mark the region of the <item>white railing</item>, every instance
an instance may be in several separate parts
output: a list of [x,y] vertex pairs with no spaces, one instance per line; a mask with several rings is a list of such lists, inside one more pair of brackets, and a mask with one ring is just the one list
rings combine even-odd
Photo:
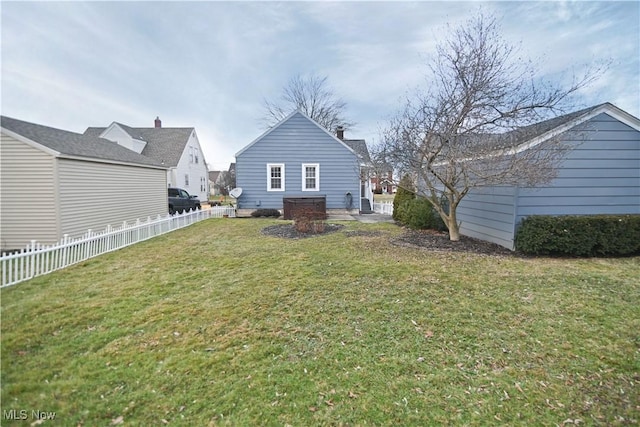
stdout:
[[393,213],[393,203],[391,202],[374,202],[373,205],[373,212],[388,215],[392,215]]
[[15,253],[4,254],[0,255],[1,278],[0,287],[10,286],[37,276],[46,274],[83,261],[96,256],[119,249],[192,224],[210,218],[235,217],[235,208],[231,206],[220,206],[173,215],[159,216],[155,219],[137,220],[132,223],[124,222],[121,226],[113,228],[109,226],[101,232],[88,231],[85,235],[77,238],[71,238],[66,234],[60,242],[50,245],[44,245],[32,240],[25,248]]

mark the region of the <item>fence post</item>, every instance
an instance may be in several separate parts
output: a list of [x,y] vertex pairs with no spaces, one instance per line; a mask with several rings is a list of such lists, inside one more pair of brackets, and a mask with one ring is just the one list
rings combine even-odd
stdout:
[[67,253],[68,249],[67,245],[69,236],[68,234],[64,234],[62,241],[63,245],[62,258],[62,265],[59,267],[62,268],[66,267],[67,263]]
[[27,264],[27,270],[28,278],[32,278],[34,275],[34,262],[35,248],[36,242],[35,240],[31,240],[30,244],[27,245],[27,251],[29,254]]

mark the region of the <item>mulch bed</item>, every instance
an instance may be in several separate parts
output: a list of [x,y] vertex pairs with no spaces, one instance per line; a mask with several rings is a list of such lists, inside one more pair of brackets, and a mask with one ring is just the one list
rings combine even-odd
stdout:
[[[496,244],[465,236],[461,236],[459,241],[455,242],[450,241],[447,233],[430,230],[419,230],[405,229],[404,233],[399,237],[392,239],[391,243],[397,246],[410,247],[434,251],[451,252],[462,252],[502,256],[514,256],[513,252]],[[291,239],[307,238],[336,232],[344,228],[344,225],[327,223],[323,232],[319,233],[299,233],[292,224],[280,224],[267,227],[262,230],[262,234],[270,236]],[[349,237],[363,236],[368,237],[378,236],[384,234],[378,231],[348,230],[343,233]]]
[[454,252],[467,252],[487,255],[514,256],[513,252],[499,245],[481,240],[465,236],[461,236],[459,241],[455,242],[451,241],[447,233],[430,230],[415,230],[407,229],[401,236],[392,240],[391,243],[400,246],[411,247],[435,251]]

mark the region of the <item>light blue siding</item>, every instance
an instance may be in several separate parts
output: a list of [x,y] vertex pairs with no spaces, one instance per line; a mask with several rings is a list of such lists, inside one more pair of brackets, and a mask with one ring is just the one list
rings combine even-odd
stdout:
[[[283,208],[283,197],[303,197],[326,196],[326,209],[348,209],[346,194],[351,193],[351,208],[357,210],[360,202],[360,176],[358,159],[354,152],[301,113],[297,112],[236,154],[236,184],[244,190],[238,201],[238,209]],[[302,191],[302,164],[319,164],[320,183],[318,191]],[[267,191],[267,164],[284,164],[284,181],[285,191]]]
[[520,188],[516,202],[516,226],[525,216],[536,215],[556,215],[613,214],[640,214],[640,132],[604,113],[593,118],[586,123],[589,130],[586,141],[582,143],[576,141],[577,147],[568,154],[566,160],[559,169],[558,177],[549,184],[535,188]]
[[494,187],[473,190],[459,206],[458,218],[461,222],[461,234],[481,238],[513,249],[513,242],[518,225],[524,217],[535,215],[635,214],[640,214],[640,132],[606,113],[602,113],[590,119],[581,126],[587,134],[585,142],[574,141],[577,147],[569,152],[558,172],[557,178],[547,185],[530,188],[511,188],[512,199],[505,196],[510,193],[506,187]]
[[493,242],[509,248],[513,247],[513,232],[515,225],[515,213],[514,209],[517,192],[516,187],[500,186],[474,189],[461,201],[456,212],[460,227],[461,234]]

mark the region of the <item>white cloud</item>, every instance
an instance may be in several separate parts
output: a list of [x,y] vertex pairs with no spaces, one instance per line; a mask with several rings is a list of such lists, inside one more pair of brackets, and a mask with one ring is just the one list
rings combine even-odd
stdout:
[[151,126],[156,114],[161,117],[164,126],[195,126],[209,162],[217,168],[227,168],[235,153],[261,133],[262,99],[279,96],[282,86],[296,73],[315,72],[328,75],[330,83],[348,104],[350,117],[358,123],[351,137],[377,138],[378,124],[395,111],[401,96],[424,80],[425,63],[448,24],[458,24],[481,9],[501,17],[506,40],[522,44],[522,55],[536,59],[545,75],[553,76],[568,68],[610,58],[613,65],[606,75],[584,94],[584,104],[612,101],[636,116],[640,115],[640,90],[638,86],[640,39],[638,2],[186,2],[2,2],[2,114],[79,132],[88,126],[104,126],[115,120],[134,126]]

